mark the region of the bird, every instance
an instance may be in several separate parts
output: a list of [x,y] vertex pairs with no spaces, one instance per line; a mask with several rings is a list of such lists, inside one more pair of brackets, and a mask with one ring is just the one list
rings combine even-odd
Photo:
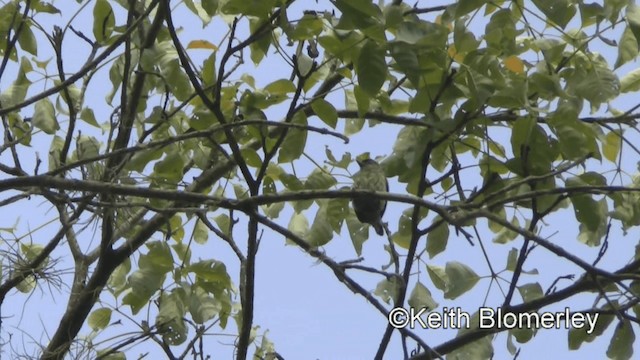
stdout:
[[[364,160],[356,160],[361,169],[353,175],[353,185],[352,189],[359,190],[388,191],[388,182],[383,169],[374,159],[366,159]],[[360,222],[372,225],[378,235],[382,236],[384,233],[382,218],[388,201],[369,196],[356,196],[352,199],[352,203],[356,216]]]

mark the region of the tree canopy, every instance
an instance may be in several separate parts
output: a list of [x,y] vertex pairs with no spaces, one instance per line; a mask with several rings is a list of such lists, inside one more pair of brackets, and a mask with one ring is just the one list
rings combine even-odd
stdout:
[[[1,267],[0,290],[2,352],[14,357],[126,359],[153,353],[172,359],[217,357],[225,349],[237,359],[287,359],[281,340],[298,334],[268,333],[273,324],[257,322],[258,314],[271,311],[256,301],[261,284],[275,284],[279,279],[260,275],[259,262],[272,256],[264,247],[295,248],[299,258],[328,270],[329,281],[342,285],[342,295],[356,294],[385,323],[365,357],[428,359],[489,359],[495,354],[517,357],[535,337],[546,331],[561,333],[567,349],[580,352],[598,338],[598,357],[632,359],[640,309],[640,282],[638,141],[640,10],[633,2],[609,0],[601,2],[525,0],[422,2],[355,0],[146,0],[105,0],[81,1],[7,0],[0,2],[0,112],[4,143],[0,147]],[[377,157],[390,183],[389,192],[350,189],[357,158]],[[388,201],[383,238],[358,221],[349,201],[356,196],[374,196]],[[392,323],[399,307],[402,320],[414,309],[425,320],[453,309],[468,316],[449,333],[436,324],[426,331]],[[550,314],[552,325],[483,326],[483,321],[509,320],[496,312],[516,317]],[[283,307],[305,301],[294,283],[280,288]],[[20,320],[23,313],[37,313],[46,326],[41,335]],[[60,309],[49,313],[37,304],[53,300]],[[327,296],[326,307],[340,306]]]

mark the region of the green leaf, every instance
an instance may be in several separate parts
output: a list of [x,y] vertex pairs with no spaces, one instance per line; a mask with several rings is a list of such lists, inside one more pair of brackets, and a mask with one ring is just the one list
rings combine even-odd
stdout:
[[[412,21],[405,21],[400,24],[397,31],[395,41],[404,43],[414,45],[422,41],[425,37],[429,35],[429,31],[425,28],[424,23],[420,23]],[[412,47],[415,50],[416,49]]]
[[22,26],[19,33],[18,42],[21,48],[35,56],[37,56],[37,41],[32,31],[31,32],[31,27],[29,22],[22,22]]
[[420,77],[422,73],[418,56],[415,46],[402,42],[394,42],[390,44],[390,54],[395,61],[395,66],[401,71],[406,74],[411,83],[417,86],[420,84]]
[[[255,65],[259,64],[267,53],[272,42],[273,36],[266,34],[265,36],[261,36],[256,40],[251,42],[249,46],[250,52],[250,58]],[[265,24],[265,20],[260,18],[255,18],[251,17],[249,21],[251,33],[255,33],[259,29]]]
[[216,52],[214,51],[203,61],[202,70],[203,87],[213,86],[216,82],[217,73],[216,72]]
[[448,279],[447,287],[443,296],[447,299],[455,299],[469,290],[477,283],[480,278],[471,268],[466,265],[456,261],[446,263],[445,272]]
[[428,112],[432,102],[431,96],[427,88],[419,88],[415,95],[411,100],[409,106],[409,112],[414,113],[426,113]]
[[358,83],[366,93],[372,97],[376,96],[386,79],[388,70],[385,60],[385,50],[379,46],[373,41],[367,40],[361,50],[357,63],[356,70],[358,77]]
[[214,317],[214,316],[220,312],[221,306],[213,297],[198,286],[193,286],[189,299],[189,311],[193,319],[196,324],[203,324]]
[[248,196],[249,190],[242,185],[244,184],[234,183],[233,186],[234,193],[237,199],[244,199],[248,198]]
[[513,248],[509,251],[507,261],[506,270],[514,272],[513,271],[515,270],[517,263],[518,254],[518,250],[515,248]]
[[577,176],[579,177],[570,178],[566,181],[568,185],[577,185],[581,183],[590,186],[606,186],[608,181],[607,181],[606,177],[599,173],[594,171],[589,171]]
[[224,2],[222,6],[221,11],[226,14],[240,14],[244,16],[254,16],[262,19],[266,18],[270,11],[276,3],[276,0],[229,0]]
[[161,149],[157,148],[153,148],[146,150],[136,151],[128,163],[127,161],[125,168],[132,171],[142,172],[145,168],[151,161],[156,160],[162,157],[163,153]]
[[603,103],[615,98],[620,93],[621,85],[617,75],[611,69],[600,66],[591,69],[587,72],[581,71],[577,72],[574,76],[568,79],[568,84],[570,88],[574,90],[577,95],[592,103],[592,107],[596,107]]
[[17,285],[16,284],[16,289],[22,293],[27,294],[31,292],[35,287],[37,284],[34,276],[30,275],[29,275]]
[[164,341],[171,345],[178,345],[184,343],[187,339],[187,330],[184,319],[186,308],[184,301],[180,293],[184,291],[180,288],[168,294],[163,292],[158,302],[159,304],[159,311],[156,317],[156,324],[159,332],[162,336]]
[[112,88],[110,92],[106,96],[106,100],[108,104],[111,104],[116,93],[123,79],[122,74],[124,70],[124,55],[121,55],[113,62],[109,71],[109,78],[112,84]]
[[624,75],[620,82],[621,82],[621,87],[620,89],[621,93],[634,92],[640,90],[640,69],[635,69],[630,71]]
[[513,337],[511,333],[509,333],[507,337],[507,349],[512,356],[516,354],[518,350],[513,342]]
[[30,146],[32,137],[32,128],[28,122],[25,122],[19,114],[15,112],[13,112],[6,115],[7,117],[8,128],[13,134],[15,140],[19,141],[19,143],[26,146]]
[[582,2],[578,4],[580,10],[581,18],[583,26],[589,26],[598,23],[600,23],[606,14],[604,8],[601,4],[595,3],[582,3]]
[[231,287],[231,280],[226,270],[225,263],[210,259],[208,260],[203,260],[192,264],[186,268],[187,271],[196,275],[197,282],[201,284],[208,283],[212,283],[227,289]]
[[32,120],[33,125],[37,128],[41,130],[50,135],[54,134],[60,128],[57,120],[55,114],[54,106],[48,98],[45,98],[36,102],[34,114]]
[[[477,50],[479,42],[478,41],[473,33],[469,31],[465,20],[462,18],[458,18],[455,23],[454,30],[454,43],[457,53],[466,53],[472,51]],[[461,5],[458,3],[458,7]]]
[[147,305],[152,295],[157,291],[158,291],[164,282],[166,273],[158,273],[151,269],[147,268],[143,269],[142,268],[130,274],[128,281],[131,287],[131,291],[125,295],[122,301],[123,305],[129,305],[133,314],[136,314]]
[[95,310],[88,316],[87,323],[91,329],[95,331],[100,330],[106,328],[109,324],[111,318],[112,310],[103,307]]
[[60,14],[61,12],[59,9],[52,5],[52,4],[39,1],[31,5],[33,9],[33,10],[40,13],[56,14]]
[[355,250],[358,256],[360,256],[362,252],[362,246],[364,242],[368,239],[369,231],[368,225],[364,224],[359,221],[351,209],[349,214],[346,218],[347,228],[349,232],[350,237]]
[[127,288],[127,276],[131,269],[131,263],[130,259],[128,259],[118,266],[111,275],[108,282],[109,288],[111,290],[113,290],[114,295],[118,296],[123,291]]
[[[449,228],[446,222],[442,222],[427,235],[427,246],[426,248],[430,258],[432,258],[438,254],[445,250],[448,242],[449,234]],[[434,222],[441,220],[440,216],[434,219]]]
[[84,108],[83,108],[80,114],[80,119],[84,121],[88,124],[98,128],[100,127],[96,119],[93,110],[90,108],[86,107]]
[[173,151],[165,156],[165,158],[157,162],[154,166],[154,174],[166,180],[175,182],[181,180],[183,176],[183,171],[185,164],[184,160],[181,153],[177,151]]
[[316,213],[313,223],[311,227],[305,236],[305,240],[312,246],[317,247],[322,246],[328,243],[333,237],[333,230],[331,225],[327,218],[326,213],[326,205],[327,201],[326,200],[321,203],[320,209]]
[[400,280],[396,277],[389,277],[391,278],[386,278],[379,282],[376,287],[374,291],[374,295],[376,295],[382,299],[385,303],[389,304],[392,300],[396,299],[400,288]]
[[485,0],[461,0],[456,3],[455,10],[455,18],[459,18],[479,8],[488,2]]
[[518,290],[524,302],[529,302],[543,297],[544,293],[542,287],[537,283],[531,283],[519,286],[518,285]]
[[[601,158],[599,147],[596,140],[596,135],[593,127],[578,120],[578,111],[573,104],[567,103],[562,103],[554,113],[549,117],[549,124],[558,137],[558,143],[559,149],[566,160],[573,160],[581,158],[588,154],[597,159]],[[535,148],[536,151],[541,148]]]
[[242,150],[241,148],[241,153],[242,157],[247,164],[247,165],[251,167],[258,168],[262,166],[262,160],[256,150],[255,150],[251,148],[243,148]]
[[[41,244],[26,244],[22,243],[24,244],[20,244],[20,249],[26,260],[31,261],[35,260],[36,257],[40,255],[44,248]],[[47,266],[49,261],[48,257],[38,266],[38,270],[42,269]]]
[[[72,84],[67,87],[67,91],[69,95],[69,99],[65,96],[60,96],[56,98],[56,109],[61,113],[68,116],[68,108],[72,108],[77,109],[80,102],[81,90],[74,84]],[[62,106],[60,100],[64,101],[67,106],[66,108]],[[61,83],[57,80],[53,81],[57,85]]]
[[397,231],[392,235],[392,239],[395,244],[407,250],[409,247],[412,236],[413,222],[412,218],[413,212],[413,208],[406,208],[402,213],[398,220],[398,224]]
[[95,38],[98,43],[102,43],[110,37],[113,31],[115,24],[115,19],[113,10],[111,6],[107,0],[96,0],[93,11],[93,33]]
[[[285,204],[284,202],[276,202],[271,204],[261,206],[267,217],[274,219],[278,217],[280,213],[284,208]],[[269,176],[265,176],[263,184],[263,194],[273,194],[277,193],[277,189],[274,180]]]
[[531,340],[535,334],[535,330],[537,330],[533,327],[528,327],[524,326],[526,327],[517,327],[509,330],[509,334],[514,336],[516,340],[520,343],[525,343]]
[[328,200],[327,209],[327,221],[331,224],[332,228],[335,233],[339,234],[342,226],[345,220],[349,215],[349,200],[347,199],[334,198]]
[[219,0],[202,0],[201,3],[202,8],[206,11],[209,16],[214,16],[216,13],[218,8]]
[[392,157],[389,161],[393,166],[389,170],[393,170],[387,173],[388,176],[394,176],[399,175],[399,181],[403,183],[408,183],[416,174],[410,170],[415,168],[424,148],[429,140],[429,134],[423,129],[412,126],[406,126],[401,129],[394,144],[393,149]]
[[193,237],[196,243],[200,244],[204,244],[208,241],[209,229],[200,219],[197,219],[195,223],[194,229],[193,232]]
[[150,250],[147,253],[140,256],[139,265],[141,269],[151,269],[157,274],[167,273],[173,269],[173,257],[169,247],[165,241],[155,241],[146,243],[146,247]]
[[231,224],[229,216],[226,214],[220,214],[214,218],[214,220],[218,227],[220,231],[224,234],[228,236],[230,235],[229,230],[230,232],[230,224]]
[[203,27],[207,25],[211,20],[211,17],[209,13],[204,9],[202,5],[202,1],[199,1],[195,2],[192,0],[185,0],[185,4],[188,9],[194,14],[198,16],[202,21],[203,23]]
[[587,227],[591,231],[596,231],[600,226],[606,222],[606,209],[603,209],[599,201],[594,200],[591,195],[577,195],[570,198],[573,205],[576,218],[579,222]]
[[[364,124],[364,118],[350,118],[346,119],[345,130],[345,135],[352,135],[358,133],[363,128]],[[348,89],[344,90],[345,97],[345,101],[347,109],[352,110],[356,110],[360,111],[359,104],[353,91]]]
[[160,71],[173,95],[180,101],[187,101],[191,95],[193,91],[191,83],[188,77],[182,68],[178,60],[170,57],[177,56],[174,49],[168,48],[169,44],[165,44],[162,46],[158,46],[154,48],[157,52],[161,59],[157,65],[160,69]]
[[[290,129],[285,138],[279,151],[278,163],[286,163],[298,159],[302,154],[306,145],[307,135],[307,131],[298,129]],[[293,123],[306,126],[307,124],[307,118],[303,111],[298,111],[294,116],[292,122]]]
[[[20,11],[18,13],[19,7],[19,3],[13,2],[4,2],[2,7],[0,7],[0,35],[6,37],[9,31],[10,27],[15,22],[11,19],[17,19],[21,17]],[[5,46],[3,45],[3,51]]]
[[604,140],[602,147],[603,154],[606,159],[614,163],[617,163],[620,150],[621,150],[623,133],[622,135],[617,129],[606,134]]
[[51,141],[51,145],[49,149],[48,158],[48,171],[52,171],[56,169],[60,166],[60,156],[65,140],[58,136],[54,136],[53,140]]
[[533,0],[533,3],[551,20],[557,24],[563,29],[564,29],[571,20],[576,13],[576,8],[573,2],[569,0]]
[[329,173],[324,169],[315,168],[305,182],[304,187],[310,190],[325,190],[330,188],[337,184],[337,180]]
[[619,41],[618,46],[618,55],[615,63],[614,68],[617,68],[636,58],[639,51],[638,47],[638,43],[630,27],[628,25],[623,32]]
[[631,359],[634,352],[633,345],[635,341],[635,335],[631,324],[629,320],[626,319],[619,322],[616,328],[606,353],[610,359]]
[[337,124],[338,116],[336,108],[330,103],[322,98],[319,98],[311,103],[311,107],[315,114],[326,124],[335,129]]
[[304,77],[304,76],[308,76],[313,67],[315,63],[315,62],[312,58],[305,54],[301,54],[301,55],[297,57],[297,67],[300,74]]
[[385,6],[383,11],[385,18],[385,26],[388,28],[394,29],[399,23],[403,21],[404,14],[404,9],[400,6]]
[[307,233],[309,228],[309,224],[307,219],[305,215],[301,213],[294,213],[288,225],[288,230],[299,237],[303,238]]
[[[100,359],[105,360],[127,360],[125,353],[124,353],[120,351],[111,351],[114,349],[107,349],[103,350],[97,350],[97,354],[98,354]],[[107,355],[103,355],[108,352],[109,354]]]
[[300,190],[304,188],[304,185],[299,178],[293,175],[284,173],[280,176],[280,180],[285,187],[289,190],[293,191]]
[[370,0],[336,0],[335,5],[342,10],[346,5],[356,10],[360,15],[360,16],[364,15],[372,17],[380,17],[381,13],[380,9]]
[[[602,240],[607,233],[607,227],[602,224],[596,229],[594,231],[584,224],[579,224],[579,230],[578,241],[589,246],[593,247],[600,246]],[[605,205],[605,211],[606,209],[606,199],[601,199],[600,203]]]
[[553,146],[548,136],[542,127],[537,124],[535,119],[530,118],[518,119],[513,127],[511,142],[512,147],[516,156],[509,164],[512,165],[511,169],[519,175],[523,175],[527,173],[530,175],[537,175],[546,174],[549,170],[553,161],[558,157],[557,148]]
[[279,95],[295,92],[296,88],[294,84],[290,80],[286,79],[279,79],[267,85],[267,86],[263,89],[271,94]]
[[347,169],[349,166],[353,161],[351,157],[351,154],[348,152],[343,153],[341,158],[339,161],[334,157],[332,152],[330,148],[327,146],[325,146],[325,153],[328,159],[327,163],[332,166],[339,167],[337,168]]
[[431,280],[436,287],[437,288],[445,292],[449,284],[450,280],[444,268],[435,265],[427,264],[427,271]]
[[[605,332],[616,317],[613,315],[602,314],[601,312],[595,322],[595,326],[592,332],[588,333],[589,329],[588,327],[578,328],[573,328],[569,330],[568,335],[568,345],[570,350],[575,350],[579,349],[583,342],[591,342],[601,335]],[[605,309],[609,309],[608,305]],[[613,303],[615,304],[615,299]]]
[[636,40],[638,46],[640,46],[640,8],[634,3],[636,2],[631,2],[627,7],[625,16],[627,20],[628,25]]
[[92,136],[83,135],[79,135],[77,142],[77,147],[76,152],[78,160],[90,159],[99,155],[100,145],[99,140]]
[[560,78],[555,74],[549,74],[545,73],[535,72],[528,78],[529,93],[537,93],[541,98],[549,100],[554,99],[564,93],[560,85]]
[[296,41],[303,40],[313,39],[321,33],[323,29],[323,20],[318,15],[314,14],[304,14],[302,18],[298,22],[293,31],[288,31],[287,34],[291,39]]
[[[504,9],[496,12],[491,18],[485,29],[485,40],[487,43],[488,47],[499,51],[504,54],[512,54],[516,52],[516,38],[517,34],[515,23],[510,10]],[[466,57],[464,62],[467,62]]]
[[[499,244],[505,244],[516,239],[519,235],[518,233],[509,229],[509,228],[498,225],[500,229],[496,232],[496,236],[493,238],[493,242]],[[517,217],[514,216],[510,221],[513,226],[520,229],[520,223]],[[491,225],[496,223],[490,222]],[[540,206],[539,207],[539,211],[541,211]]]
[[358,115],[360,118],[364,118],[365,114],[369,111],[371,99],[370,100],[370,95],[366,93],[362,86],[356,85],[354,88],[354,95],[357,105]]
[[433,299],[430,291],[421,282],[417,282],[409,297],[408,302],[411,307],[417,309],[421,309],[425,308],[431,311],[438,307],[438,303]]
[[[324,49],[326,53],[334,56],[346,63],[351,62],[357,55],[357,45],[361,43],[363,39],[363,35],[356,32],[352,32],[346,36],[337,36],[335,34],[320,36],[318,40],[319,45]],[[336,73],[340,74],[346,78],[351,79],[352,77],[350,68],[342,67],[337,69]]]
[[[455,350],[448,354],[447,355],[447,360],[456,360],[479,359],[491,359],[494,355],[494,350],[492,346],[492,336],[490,335],[481,338]],[[477,311],[472,316],[469,322],[468,326],[461,326],[458,331],[457,336],[461,336],[469,332],[474,331],[479,328],[479,315]]]
[[386,41],[385,37],[382,12],[379,7],[374,4],[369,0],[336,0],[332,3],[343,13],[337,26],[340,29],[359,29],[368,37],[381,42]]

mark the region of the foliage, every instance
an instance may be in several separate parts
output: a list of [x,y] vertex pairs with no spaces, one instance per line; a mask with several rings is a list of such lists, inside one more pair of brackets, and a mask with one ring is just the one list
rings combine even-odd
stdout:
[[[205,337],[231,333],[236,358],[279,358],[278,347],[253,319],[260,308],[255,301],[257,281],[256,262],[266,256],[258,245],[275,234],[330,270],[341,284],[362,297],[385,319],[393,307],[425,308],[434,313],[455,306],[475,316],[453,339],[440,343],[411,329],[386,326],[380,343],[372,346],[378,360],[391,353],[394,357],[484,359],[500,352],[517,352],[542,329],[477,328],[478,309],[484,305],[520,315],[559,306],[602,315],[594,332],[576,328],[567,331],[568,348],[579,351],[583,344],[608,335],[606,357],[632,359],[639,307],[638,256],[620,246],[638,245],[632,232],[640,222],[639,178],[636,171],[639,70],[634,68],[640,43],[640,8],[622,1],[457,1],[427,8],[398,1],[342,0],[307,2],[290,0],[80,1],[75,4],[34,0],[7,0],[0,8],[0,111],[4,136],[0,159],[3,218],[12,222],[0,229],[2,260],[0,306],[11,296],[26,299],[46,284],[69,295],[61,318],[44,318],[55,326],[37,356],[51,360],[68,356],[124,359],[132,347],[153,345],[170,359],[214,353]],[[358,221],[348,201],[356,194],[387,199],[388,240],[371,243],[389,256],[387,265],[361,257],[370,229]],[[359,152],[384,153],[382,165],[391,182],[390,193],[349,190],[347,178]],[[339,262],[329,246],[350,237],[357,260]],[[368,147],[342,151],[335,144],[367,136]],[[588,298],[592,305],[581,310],[570,297]],[[116,326],[124,320],[138,327],[134,334]],[[506,350],[493,336],[504,331],[508,337]],[[576,237],[567,241],[553,237],[558,229]],[[375,126],[383,127],[385,136],[375,139]],[[372,280],[378,285],[371,292],[362,284]],[[285,301],[299,302],[293,290]],[[403,341],[390,341],[397,330]],[[15,223],[9,214],[23,214]]]

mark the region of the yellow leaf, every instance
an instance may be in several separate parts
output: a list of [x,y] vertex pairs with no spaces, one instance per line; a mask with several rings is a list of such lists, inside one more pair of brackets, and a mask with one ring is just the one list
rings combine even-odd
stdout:
[[450,30],[448,31],[453,31],[453,26],[451,22],[447,21],[448,22],[443,22],[442,17],[441,15],[437,15],[435,21],[435,23],[440,25],[444,25]]
[[187,49],[203,49],[218,50],[218,47],[210,42],[206,40],[193,40],[188,44]]
[[622,135],[617,131],[612,131],[605,135],[605,140],[602,147],[603,149],[603,153],[606,159],[614,163],[618,160],[618,156],[621,148],[622,143],[621,138],[622,140]]
[[448,50],[448,54],[450,58],[459,63],[462,63],[464,59],[464,55],[458,52],[455,46],[456,45],[451,45]]
[[507,57],[504,61],[504,65],[505,65],[507,69],[517,74],[523,74],[524,72],[524,64],[521,59],[514,55]]

